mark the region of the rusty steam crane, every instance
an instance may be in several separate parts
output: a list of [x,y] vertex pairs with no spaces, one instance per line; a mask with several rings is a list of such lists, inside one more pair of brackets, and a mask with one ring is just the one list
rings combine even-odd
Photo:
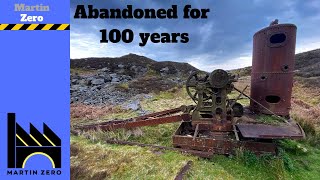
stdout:
[[[214,154],[233,154],[237,148],[242,148],[259,154],[264,153],[276,154],[276,147],[275,140],[282,139],[299,139],[304,138],[304,132],[298,123],[294,122],[289,115],[293,78],[295,48],[296,38],[296,26],[292,24],[279,24],[275,22],[255,33],[253,37],[253,51],[251,79],[251,88],[250,95],[246,95],[244,92],[246,88],[241,90],[236,88],[233,84],[238,79],[224,70],[218,69],[210,73],[200,72],[195,72],[189,76],[186,82],[186,88],[190,98],[192,98],[196,105],[185,106],[165,111],[155,113],[130,119],[110,121],[102,123],[76,127],[77,131],[99,130],[110,131],[121,128],[130,128],[176,122],[181,122],[180,126],[173,135],[173,148],[129,142],[110,140],[106,141],[112,143],[157,147],[160,148],[177,150],[197,155],[203,157],[209,157]],[[262,114],[276,116],[280,123],[273,125],[260,123],[255,119]],[[237,101],[242,97],[250,98],[250,107],[244,107]],[[234,99],[227,98],[232,91],[237,91],[240,95]]]

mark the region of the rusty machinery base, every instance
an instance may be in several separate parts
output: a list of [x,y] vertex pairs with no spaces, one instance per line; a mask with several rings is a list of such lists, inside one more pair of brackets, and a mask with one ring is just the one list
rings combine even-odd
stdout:
[[[182,107],[155,113],[138,117],[133,119],[110,121],[94,124],[76,127],[76,132],[72,133],[76,135],[81,134],[81,131],[99,130],[106,131],[111,131],[117,129],[127,129],[145,126],[152,126],[160,124],[176,122],[181,122],[180,126],[173,135],[173,147],[168,147],[146,144],[132,142],[107,139],[106,142],[116,144],[131,145],[173,150],[191,154],[202,157],[207,158],[211,157],[214,154],[223,154],[227,155],[236,153],[237,149],[248,150],[258,155],[267,153],[276,155],[277,149],[275,140],[280,139],[300,139],[305,136],[303,131],[299,125],[293,121],[279,125],[272,125],[262,124],[255,121],[258,114],[253,115],[247,110],[243,117],[237,119],[237,122],[215,122],[211,124],[200,124],[195,136],[196,127],[192,125],[191,116],[186,113],[179,114],[191,107],[182,106]],[[251,122],[243,122],[243,119],[251,119]]]
[[199,130],[198,136],[194,137],[194,131],[196,130],[192,129],[191,123],[187,122],[182,122],[179,128],[178,128],[173,136],[173,147],[191,150],[195,150],[207,152],[214,154],[226,154],[224,155],[235,154],[236,149],[243,149],[251,151],[257,154],[266,154],[264,153],[276,154],[276,144],[271,140],[258,140],[254,139],[242,140],[236,138],[239,137],[238,132],[232,131],[218,131],[214,132],[207,130]]
[[[173,146],[176,148],[180,148],[190,150],[194,150],[206,152],[214,154],[235,154],[237,150],[241,149],[250,151],[258,155],[267,153],[272,154],[276,154],[277,152],[276,140],[283,139],[300,139],[305,137],[304,133],[301,127],[293,121],[279,125],[270,125],[254,122],[248,123],[244,122],[240,123],[216,123],[199,126],[198,130],[193,126],[191,122],[182,122],[176,131],[173,136]],[[198,134],[195,134],[196,130]]]

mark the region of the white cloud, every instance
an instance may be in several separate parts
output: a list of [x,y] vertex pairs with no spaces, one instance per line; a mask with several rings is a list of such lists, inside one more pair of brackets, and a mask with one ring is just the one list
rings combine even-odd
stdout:
[[[135,37],[133,43],[127,44],[120,43],[114,44],[110,43],[106,44],[100,44],[100,36],[99,29],[108,27],[108,29],[115,28],[113,25],[108,23],[106,27],[106,21],[100,21],[98,20],[91,23],[87,23],[85,30],[78,32],[76,28],[71,28],[71,40],[70,44],[71,54],[71,58],[102,57],[118,57],[129,53],[133,53],[145,56],[157,60],[168,60],[186,62],[202,70],[211,71],[218,68],[227,70],[245,67],[251,65],[252,53],[252,43],[249,45],[239,41],[239,48],[241,47],[244,53],[235,55],[228,58],[222,58],[226,55],[234,54],[240,49],[236,49],[229,53],[230,48],[226,47],[224,49],[213,51],[209,53],[205,53],[210,43],[208,43],[217,32],[214,22],[212,21],[206,23],[201,26],[195,26],[189,30],[202,35],[199,39],[200,43],[188,51],[182,48],[182,50],[177,48],[178,44],[166,44],[158,43],[158,44],[149,42],[145,47],[141,47],[138,45],[140,41],[139,32],[150,32],[150,30],[146,31],[145,26],[124,23],[121,27],[122,29],[129,28],[134,29]],[[280,23],[289,22],[297,24],[299,33],[302,32],[305,34],[298,34],[297,38],[296,53],[299,53],[315,49],[320,48],[320,36],[316,33],[311,35],[310,32],[316,32],[315,27],[319,26],[320,13],[306,18],[297,11],[297,6],[296,1],[288,0],[275,2],[281,10],[271,16],[264,17],[270,22],[276,18],[278,18]],[[154,26],[152,32],[170,32],[170,27],[165,27],[158,25],[160,26]],[[318,8],[320,7],[320,3],[309,0],[307,6]],[[258,6],[265,6],[268,2],[260,0],[254,0],[254,3]],[[189,57],[188,56],[189,54],[195,54]],[[233,37],[228,36],[229,40]],[[90,32],[89,34],[82,31]],[[188,48],[187,44],[185,47]]]
[[235,57],[228,59],[216,59],[218,58],[214,55],[208,54],[203,54],[198,56],[194,56],[186,60],[186,62],[199,69],[205,71],[210,72],[216,69],[221,69],[228,70],[251,66],[251,54],[247,53],[244,53],[239,55],[239,57]]
[[71,37],[70,46],[70,55],[72,59],[76,58],[97,57],[117,57],[122,56],[129,53],[129,52],[134,53],[140,55],[148,56],[142,48],[130,46],[125,45],[121,44],[100,43],[100,37],[97,35],[93,33],[81,33],[71,32],[70,37]]
[[320,47],[320,37],[316,38],[315,36],[315,38],[305,39],[299,41],[296,46],[296,53],[299,53],[308,51],[316,49],[319,49]]
[[198,32],[202,35],[201,38],[201,44],[203,44],[207,42],[208,41],[210,41],[210,38],[214,31],[214,24],[211,20],[211,22],[209,22],[199,27],[199,31]]
[[[252,64],[252,53],[248,51],[237,56],[227,59],[217,59],[217,56],[210,54],[204,54],[196,56],[193,56],[188,59],[186,59],[186,62],[199,69],[202,70],[209,72],[213,71],[215,69],[221,69],[228,70],[241,68],[249,66],[253,65]],[[299,41],[296,46],[296,53],[300,53],[320,48],[320,38],[312,38],[308,39],[303,39]]]

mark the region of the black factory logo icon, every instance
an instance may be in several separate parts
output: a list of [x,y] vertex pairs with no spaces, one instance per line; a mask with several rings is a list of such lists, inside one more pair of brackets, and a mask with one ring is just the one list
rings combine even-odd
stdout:
[[52,168],[61,168],[61,139],[43,122],[43,134],[41,133],[30,123],[30,132],[29,134],[16,122],[15,113],[8,113],[7,119],[8,121],[8,168],[25,168],[27,163],[28,159],[35,155],[42,155],[48,158],[51,162]]

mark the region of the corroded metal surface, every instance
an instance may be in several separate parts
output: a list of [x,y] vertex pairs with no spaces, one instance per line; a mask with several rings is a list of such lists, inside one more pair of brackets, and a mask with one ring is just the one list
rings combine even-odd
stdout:
[[122,128],[127,128],[125,129],[132,128],[146,126],[158,125],[159,124],[170,123],[174,122],[189,121],[191,120],[191,116],[189,115],[189,111],[190,111],[195,107],[192,105],[187,106],[183,105],[183,106],[177,108],[166,110],[159,112],[149,114],[142,116],[137,117],[123,120],[112,120],[95,124],[91,124],[85,125],[79,127],[75,127],[75,129],[84,130],[82,131],[95,130],[100,130],[109,131]]
[[196,140],[193,140],[192,137],[180,136],[174,135],[173,138],[173,143],[174,147],[179,147],[179,148],[202,151],[207,152],[211,152],[214,154],[224,154],[226,155],[231,154],[235,154],[235,151],[240,148],[246,150],[250,151],[258,155],[267,153],[270,154],[276,154],[276,144],[272,143],[253,141],[239,141],[222,139],[202,138],[196,138]]
[[[253,38],[253,56],[252,61],[251,84],[251,98],[252,98],[266,107],[277,115],[288,116],[290,110],[293,79],[294,62],[296,38],[296,26],[292,24],[275,24],[258,31]],[[270,114],[270,112],[263,108],[253,101],[251,99],[250,106],[252,110]]]
[[236,149],[241,148],[252,151],[257,154],[269,153],[274,154],[276,153],[276,145],[270,141],[271,142],[260,142],[253,139],[249,140],[240,140],[242,141],[237,140],[235,133],[238,133],[234,131],[225,132],[217,131],[202,132],[195,138],[191,137],[194,132],[189,128],[191,127],[188,122],[183,122],[180,126],[175,133],[173,137],[173,143],[174,147],[179,147],[179,148],[196,150],[200,151],[211,152],[215,154],[234,154]]
[[229,99],[228,96],[234,89],[234,87],[232,83],[237,81],[236,77],[230,74],[226,71],[221,69],[217,69],[210,73],[211,74],[200,71],[192,73],[188,78],[186,82],[186,89],[188,94],[197,104],[195,108],[192,113],[192,121],[193,125],[204,124],[212,124],[216,121],[226,122],[231,121],[234,116],[242,116],[241,111],[242,105],[238,103],[236,106],[234,106],[239,98],[235,99]]
[[242,137],[247,138],[271,139],[282,139],[286,138],[293,139],[299,139],[303,138],[304,134],[303,136],[302,129],[297,125],[284,125],[280,126],[261,124],[237,124],[236,126],[239,130]]
[[161,124],[177,122],[185,121],[189,121],[191,118],[189,114],[182,114],[180,115],[175,115],[171,116],[154,118],[140,119],[138,120],[134,119],[124,120],[114,121],[110,121],[98,124],[89,125],[83,126],[79,129],[86,131],[90,130],[94,130],[111,131],[117,129],[126,129],[138,127],[147,126],[157,125]]
[[201,137],[195,138],[195,140],[191,137],[178,135],[174,135],[173,138],[173,146],[179,148],[193,150],[208,152],[210,152],[214,154],[234,154],[236,150],[240,148],[251,151],[257,154],[262,154],[267,153],[276,154],[276,145],[273,143],[253,141],[237,141],[233,139],[217,138],[218,139],[213,138],[209,138]]
[[186,165],[183,166],[177,175],[174,180],[183,180],[184,177],[187,172],[191,167],[192,163],[192,161],[188,161],[186,164]]

